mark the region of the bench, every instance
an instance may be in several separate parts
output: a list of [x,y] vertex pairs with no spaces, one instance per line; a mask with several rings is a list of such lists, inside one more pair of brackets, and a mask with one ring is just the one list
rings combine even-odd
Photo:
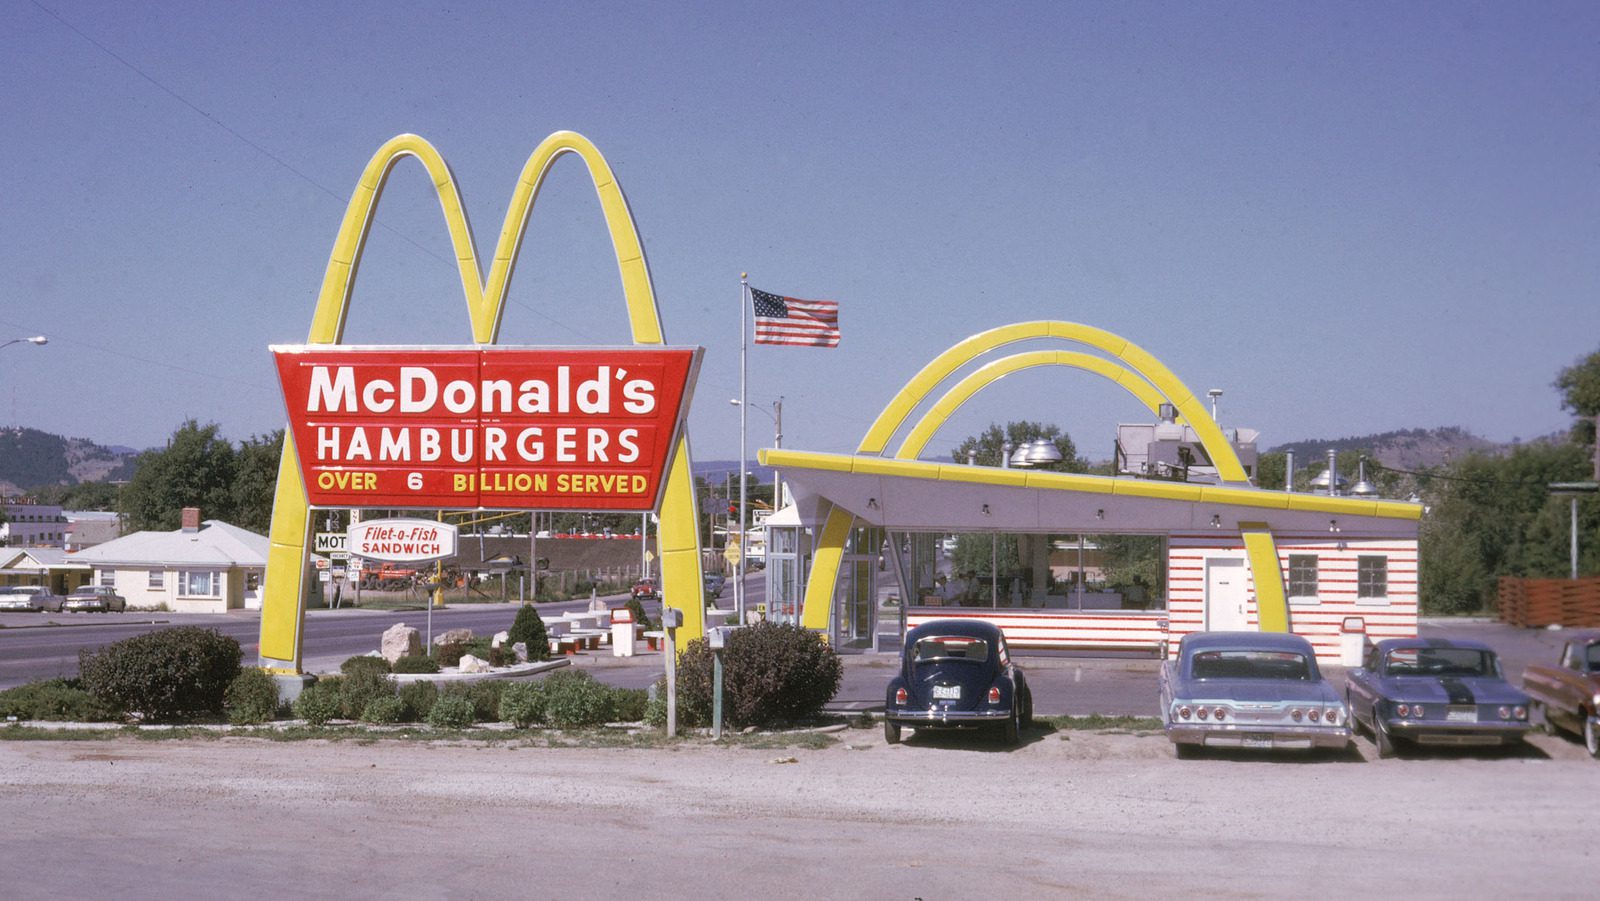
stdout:
[[649,650],[654,651],[660,650],[660,646],[664,639],[666,633],[662,630],[650,630],[643,633],[645,639]]
[[579,642],[587,649],[597,649],[601,643],[608,641],[610,635],[609,630],[589,629],[580,629],[576,628],[567,633],[569,637]]
[[549,638],[550,650],[552,654],[560,654],[575,655],[578,650],[580,643],[576,637],[569,635]]

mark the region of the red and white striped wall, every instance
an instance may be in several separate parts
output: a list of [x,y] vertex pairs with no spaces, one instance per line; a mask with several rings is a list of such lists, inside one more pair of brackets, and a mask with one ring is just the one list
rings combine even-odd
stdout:
[[938,619],[973,619],[993,623],[1001,629],[1008,643],[1014,648],[1160,651],[1168,640],[1167,613],[1160,611],[1072,611],[1030,609],[916,607],[906,610],[907,629]]

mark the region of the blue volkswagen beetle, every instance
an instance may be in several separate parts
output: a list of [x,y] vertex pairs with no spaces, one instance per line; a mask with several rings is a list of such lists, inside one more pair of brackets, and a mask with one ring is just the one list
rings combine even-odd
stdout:
[[1354,725],[1371,732],[1379,758],[1393,757],[1400,743],[1444,745],[1500,745],[1521,741],[1530,729],[1528,696],[1505,681],[1496,652],[1480,642],[1426,638],[1385,639],[1368,648],[1362,665],[1347,674],[1346,696]]
[[1007,744],[1015,745],[1032,720],[1032,700],[1023,671],[1012,661],[1002,630],[988,622],[964,619],[941,619],[919,625],[906,633],[899,674],[889,683],[886,692],[884,730],[887,743],[899,743],[903,728],[989,728],[997,730]]
[[1258,749],[1345,749],[1352,739],[1345,708],[1330,683],[1320,675],[1312,645],[1302,637],[1283,633],[1237,632],[1199,632],[1183,636],[1175,659],[1164,663],[1160,672],[1160,709],[1165,729],[1180,758],[1205,748]]

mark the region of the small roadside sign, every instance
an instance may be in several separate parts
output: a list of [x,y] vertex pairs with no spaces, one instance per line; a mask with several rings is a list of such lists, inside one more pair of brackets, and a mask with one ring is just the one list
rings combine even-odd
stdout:
[[346,551],[347,545],[347,534],[342,532],[319,532],[314,535],[314,552],[321,554],[329,554],[337,558],[338,554]]
[[363,569],[363,563],[361,558],[357,557],[350,557],[347,562],[347,567],[351,573],[360,573]]
[[328,570],[331,564],[329,558],[325,556],[314,554],[312,557],[312,561],[316,569],[320,571],[324,571]]
[[326,583],[331,581],[331,572],[323,568],[318,574],[320,582]]
[[741,558],[741,552],[740,545],[735,541],[730,541],[725,548],[723,555],[726,561],[731,565],[737,565]]

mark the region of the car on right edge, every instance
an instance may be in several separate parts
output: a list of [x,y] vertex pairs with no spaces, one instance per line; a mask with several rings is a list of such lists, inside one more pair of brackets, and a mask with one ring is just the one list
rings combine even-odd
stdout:
[[1164,662],[1159,673],[1160,711],[1166,733],[1180,758],[1191,757],[1203,749],[1290,750],[1344,750],[1351,742],[1347,711],[1332,685],[1320,674],[1313,648],[1305,638],[1288,633],[1239,632],[1193,632],[1182,637],[1175,658]]

